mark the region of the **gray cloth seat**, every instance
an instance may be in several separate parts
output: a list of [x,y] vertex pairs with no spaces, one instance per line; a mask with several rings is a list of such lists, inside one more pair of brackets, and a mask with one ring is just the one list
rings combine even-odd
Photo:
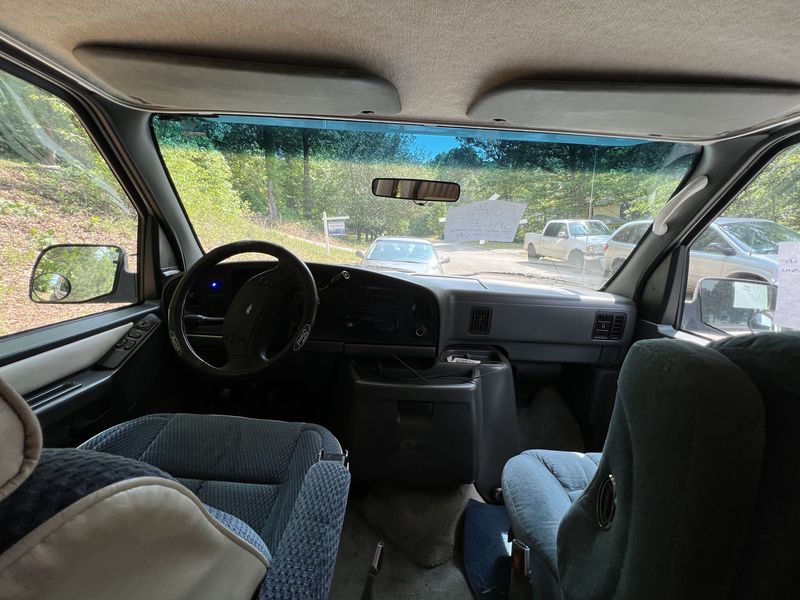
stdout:
[[634,344],[621,370],[617,398],[602,456],[552,451],[529,451],[511,459],[503,471],[502,486],[514,536],[532,548],[532,586],[536,598],[793,598],[800,587],[800,478],[795,475],[800,458],[797,436],[800,425],[800,333],[771,333],[725,339],[704,348],[672,340],[651,340]]
[[340,445],[326,429],[315,425],[252,420],[235,417],[192,415],[152,415],[113,427],[77,449],[43,449],[39,424],[25,401],[0,379],[0,531],[0,597],[11,600],[101,598],[132,600],[144,597],[158,599],[317,599],[327,597],[344,517],[350,476],[344,465],[333,456],[320,456],[320,451],[335,455]]
[[283,534],[308,469],[318,461],[320,450],[333,454],[342,452],[336,437],[319,425],[254,419],[230,416],[185,414],[157,414],[143,417],[114,426],[85,442],[81,448],[132,458],[152,465],[168,473],[195,493],[204,503],[239,518],[256,531],[270,549],[276,548]]

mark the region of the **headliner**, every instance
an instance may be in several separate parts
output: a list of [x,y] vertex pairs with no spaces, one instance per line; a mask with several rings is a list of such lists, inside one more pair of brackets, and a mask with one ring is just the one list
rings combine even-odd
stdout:
[[575,0],[419,1],[365,0],[273,0],[115,0],[0,0],[2,31],[109,94],[110,88],[91,74],[73,57],[74,48],[88,44],[121,46],[297,65],[348,67],[367,71],[390,81],[398,90],[403,110],[391,119],[408,121],[474,124],[465,114],[476,99],[495,86],[516,79],[693,83],[755,83],[800,85],[800,47],[797,30],[797,4],[795,0],[746,1],[730,0],[677,1],[601,0],[592,3]]

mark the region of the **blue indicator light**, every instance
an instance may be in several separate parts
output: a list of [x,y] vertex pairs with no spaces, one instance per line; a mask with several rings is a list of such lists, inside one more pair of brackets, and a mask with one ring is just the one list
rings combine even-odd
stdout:
[[215,290],[220,288],[220,283],[217,281],[213,280],[209,282],[209,284],[210,288]]

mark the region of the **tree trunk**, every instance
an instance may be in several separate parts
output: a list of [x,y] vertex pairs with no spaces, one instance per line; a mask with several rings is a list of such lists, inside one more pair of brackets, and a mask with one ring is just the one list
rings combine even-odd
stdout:
[[307,220],[312,219],[312,210],[313,206],[312,202],[310,184],[310,163],[309,159],[310,153],[310,136],[307,130],[303,129],[302,134],[303,166],[303,183],[304,205],[304,215]]
[[268,209],[268,215],[271,219],[276,220],[280,218],[276,204],[273,189],[273,182],[271,178],[267,180]]
[[272,141],[269,136],[269,128],[263,126],[261,134],[261,145],[263,154],[264,162],[265,177],[267,181],[267,214],[270,219],[274,219],[278,218],[277,209],[274,198],[272,177],[274,148]]

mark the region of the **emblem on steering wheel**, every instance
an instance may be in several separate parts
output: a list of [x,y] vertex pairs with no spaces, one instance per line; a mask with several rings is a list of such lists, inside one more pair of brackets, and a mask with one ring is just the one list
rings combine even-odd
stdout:
[[299,333],[296,339],[293,347],[294,351],[299,351],[308,339],[311,329],[311,325],[307,323],[303,327]]

